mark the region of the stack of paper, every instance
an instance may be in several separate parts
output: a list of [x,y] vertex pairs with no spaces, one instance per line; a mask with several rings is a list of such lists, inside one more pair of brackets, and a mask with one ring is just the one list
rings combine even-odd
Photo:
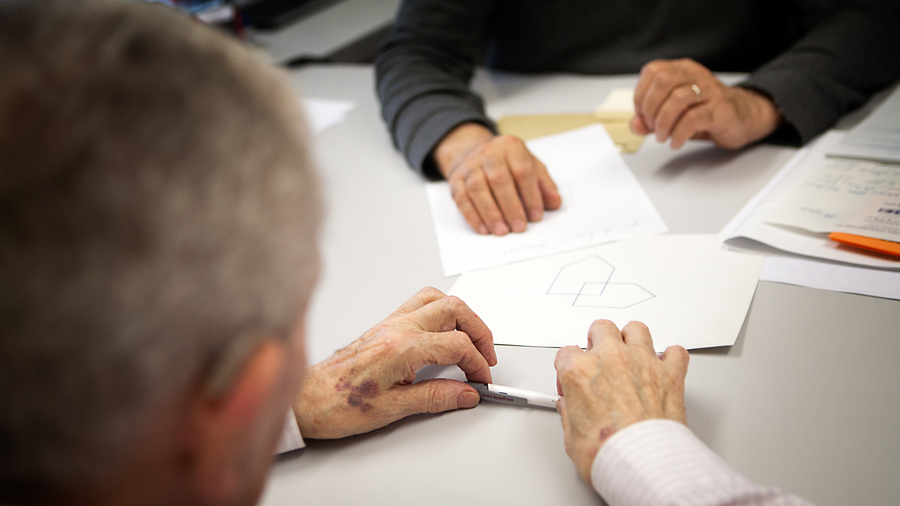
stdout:
[[840,142],[832,146],[829,150],[829,155],[861,159],[896,163],[900,163],[900,87],[899,85],[881,106],[857,126]]
[[785,251],[806,256],[877,268],[900,269],[900,258],[854,248],[829,240],[828,233],[838,231],[869,231],[891,240],[900,240],[900,228],[895,217],[879,210],[900,208],[900,167],[865,161],[827,158],[826,153],[844,140],[846,133],[828,132],[810,148],[800,152],[722,232],[729,238],[728,245],[741,246],[741,239],[749,239]]
[[900,165],[890,165],[851,159],[825,159],[819,168],[810,174],[781,201],[772,208],[766,218],[766,222],[818,233],[840,232],[866,236],[889,241],[900,241]]

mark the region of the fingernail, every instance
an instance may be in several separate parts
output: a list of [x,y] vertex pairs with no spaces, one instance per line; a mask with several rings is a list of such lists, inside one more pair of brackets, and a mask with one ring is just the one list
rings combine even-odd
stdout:
[[526,223],[522,220],[518,220],[518,219],[512,221],[512,230],[517,233],[522,232],[526,229]]
[[478,226],[477,231],[480,235],[485,235],[489,234],[489,229],[483,224],[482,224]]
[[479,398],[477,394],[470,391],[466,391],[459,394],[457,400],[457,407],[461,409],[468,408],[473,408],[478,404]]
[[509,233],[509,230],[505,223],[499,223],[494,226],[494,234],[497,235],[505,235]]
[[542,212],[539,210],[535,209],[530,211],[530,220],[533,222],[540,221],[542,217]]

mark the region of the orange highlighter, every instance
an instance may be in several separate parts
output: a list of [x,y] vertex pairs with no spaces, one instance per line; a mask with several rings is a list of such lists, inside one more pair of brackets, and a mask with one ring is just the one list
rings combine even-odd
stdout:
[[900,243],[851,234],[837,232],[829,233],[829,239],[844,244],[867,250],[900,257]]

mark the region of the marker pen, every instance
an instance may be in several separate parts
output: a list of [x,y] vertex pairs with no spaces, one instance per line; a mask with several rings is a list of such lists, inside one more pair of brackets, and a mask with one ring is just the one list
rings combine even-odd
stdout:
[[523,406],[542,407],[556,410],[556,404],[559,398],[558,396],[552,396],[536,392],[492,384],[488,384],[476,382],[466,382],[478,391],[482,400],[504,404],[518,406]]

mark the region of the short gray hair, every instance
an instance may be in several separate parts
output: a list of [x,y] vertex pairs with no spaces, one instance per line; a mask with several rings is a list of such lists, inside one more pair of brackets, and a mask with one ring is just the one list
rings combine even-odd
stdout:
[[288,336],[309,296],[316,272],[320,203],[300,107],[284,75],[236,42],[168,8],[137,2],[13,2],[0,3],[0,318],[0,502],[102,478],[122,457],[155,411],[184,395],[189,386],[205,381],[229,350],[249,348],[259,336]]

